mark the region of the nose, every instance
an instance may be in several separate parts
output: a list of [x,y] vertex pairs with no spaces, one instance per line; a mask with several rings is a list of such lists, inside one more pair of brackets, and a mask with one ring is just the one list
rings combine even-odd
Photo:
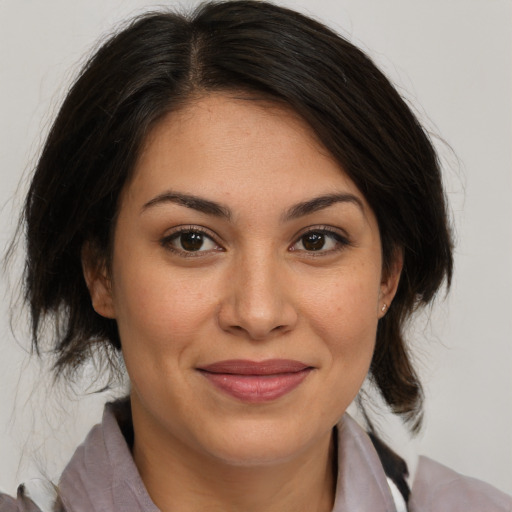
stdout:
[[298,318],[297,310],[293,302],[292,289],[276,258],[271,255],[260,255],[234,262],[229,278],[226,295],[222,301],[218,313],[218,320],[222,329],[236,335],[252,340],[262,340],[291,331],[296,325]]

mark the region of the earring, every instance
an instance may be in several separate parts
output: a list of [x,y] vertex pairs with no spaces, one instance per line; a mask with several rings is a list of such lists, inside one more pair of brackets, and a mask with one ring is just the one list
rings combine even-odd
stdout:
[[385,312],[387,308],[387,304],[385,303],[384,303],[381,309],[381,311],[384,313]]

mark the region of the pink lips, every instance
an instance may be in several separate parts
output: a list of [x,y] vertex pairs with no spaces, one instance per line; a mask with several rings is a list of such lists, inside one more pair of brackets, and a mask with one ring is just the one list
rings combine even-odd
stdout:
[[295,360],[273,359],[259,362],[244,360],[232,360],[220,361],[203,367],[197,368],[212,384],[222,391],[242,401],[253,403],[272,401],[292,391],[307,377],[312,368],[305,364]]

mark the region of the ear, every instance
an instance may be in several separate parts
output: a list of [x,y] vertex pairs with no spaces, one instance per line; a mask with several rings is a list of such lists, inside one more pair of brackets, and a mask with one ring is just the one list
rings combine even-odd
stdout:
[[392,263],[383,270],[379,296],[378,311],[379,318],[382,318],[390,307],[398,287],[403,266],[403,250],[396,250],[393,255]]
[[81,257],[83,274],[91,299],[93,309],[101,316],[111,319],[115,318],[115,312],[113,300],[111,281],[104,258],[99,256],[98,251],[94,249],[91,243],[85,243],[82,249]]

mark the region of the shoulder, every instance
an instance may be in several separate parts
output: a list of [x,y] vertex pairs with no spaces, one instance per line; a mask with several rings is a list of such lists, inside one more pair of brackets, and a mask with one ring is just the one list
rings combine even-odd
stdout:
[[18,488],[17,498],[15,499],[5,494],[0,493],[0,512],[42,512],[34,503],[31,499],[27,497],[24,491],[24,486],[20,485]]
[[410,506],[411,512],[512,512],[512,497],[502,492],[490,485],[479,480],[464,476],[426,457],[420,457],[413,485]]
[[17,500],[14,499],[7,495],[3,494],[0,493],[0,512],[16,512],[20,510],[17,503]]
[[64,510],[58,495],[57,489],[51,482],[41,479],[31,479],[26,484],[22,484],[18,487],[16,499],[0,492],[0,512],[63,512]]

